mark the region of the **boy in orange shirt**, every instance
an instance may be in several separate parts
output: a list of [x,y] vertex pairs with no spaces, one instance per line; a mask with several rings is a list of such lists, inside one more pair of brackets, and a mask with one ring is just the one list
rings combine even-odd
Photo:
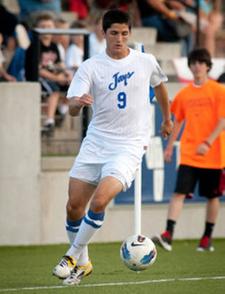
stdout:
[[225,87],[217,82],[208,79],[208,73],[212,65],[210,54],[206,49],[196,49],[191,52],[188,58],[188,65],[194,76],[194,82],[182,89],[175,97],[171,106],[171,110],[175,117],[174,128],[164,153],[165,161],[170,162],[173,151],[173,143],[177,138],[185,122],[180,144],[180,163],[177,175],[175,191],[172,197],[169,205],[166,229],[162,234],[153,238],[156,243],[168,251],[172,251],[172,240],[175,225],[183,207],[184,198],[191,198],[197,183],[199,184],[199,195],[207,198],[205,230],[197,248],[197,251],[214,250],[211,242],[211,238],[214,226],[216,222],[220,204],[219,197],[223,193],[219,189],[219,185],[223,166],[224,168],[225,148]]

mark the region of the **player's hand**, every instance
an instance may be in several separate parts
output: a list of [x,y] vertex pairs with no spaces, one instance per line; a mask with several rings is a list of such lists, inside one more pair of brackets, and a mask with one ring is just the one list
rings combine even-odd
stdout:
[[69,114],[72,116],[78,116],[80,112],[81,109],[85,106],[90,106],[93,102],[94,101],[92,96],[88,94],[83,94],[83,95],[79,97],[77,96],[72,99],[69,100]]
[[164,153],[164,160],[167,162],[171,162],[172,157],[173,153],[173,146],[168,145],[165,150]]
[[90,106],[93,102],[94,101],[92,96],[88,94],[83,94],[82,96],[77,98],[76,100],[79,106],[81,107],[86,106]]
[[165,120],[167,121],[163,121],[161,125],[161,134],[164,139],[167,139],[168,137],[171,133],[173,129],[173,124],[172,120]]
[[201,144],[197,146],[196,153],[197,155],[201,155],[202,156],[206,154],[209,150],[210,149],[210,145],[205,143],[206,142],[202,142]]

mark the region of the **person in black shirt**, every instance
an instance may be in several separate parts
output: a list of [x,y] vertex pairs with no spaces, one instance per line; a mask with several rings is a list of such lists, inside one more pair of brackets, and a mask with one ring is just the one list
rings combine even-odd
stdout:
[[[45,122],[42,130],[42,134],[50,135],[53,132],[55,124],[55,115],[59,101],[61,93],[66,91],[68,85],[71,80],[71,76],[69,74],[60,58],[60,54],[57,46],[52,40],[52,35],[46,34],[42,34],[40,37],[40,44],[39,67],[39,80],[42,86],[42,90],[47,94],[48,98],[47,114],[47,118]],[[46,29],[51,29],[55,28],[54,20],[51,15],[47,14],[40,14],[36,21],[35,27]],[[29,65],[32,59],[32,44],[26,54],[26,76],[29,81]]]

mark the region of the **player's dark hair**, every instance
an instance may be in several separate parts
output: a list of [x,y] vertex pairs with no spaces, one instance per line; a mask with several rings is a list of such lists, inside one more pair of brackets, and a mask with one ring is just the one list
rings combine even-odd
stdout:
[[39,23],[43,21],[51,21],[55,23],[55,18],[51,13],[45,12],[41,12],[43,13],[38,14],[34,22],[34,27],[38,27]]
[[204,48],[199,48],[197,49],[193,49],[195,50],[191,51],[188,57],[188,65],[190,68],[190,65],[196,62],[196,61],[204,63],[209,67],[209,68],[208,72],[212,67],[212,63],[210,54],[208,50]]
[[102,25],[103,27],[103,31],[106,32],[108,28],[110,28],[112,24],[116,23],[123,24],[127,24],[129,28],[130,31],[131,29],[131,20],[128,14],[127,13],[122,11],[118,9],[111,9],[105,13],[103,17],[103,21]]

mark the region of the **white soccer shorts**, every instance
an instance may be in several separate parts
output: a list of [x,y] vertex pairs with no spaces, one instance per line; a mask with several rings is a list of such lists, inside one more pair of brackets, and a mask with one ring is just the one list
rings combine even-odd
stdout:
[[70,177],[74,178],[90,183],[97,186],[101,179],[105,178],[107,176],[111,176],[116,178],[122,183],[123,187],[123,191],[126,191],[131,185],[141,161],[141,156],[135,156],[132,154],[127,154],[125,155],[115,156],[104,163],[85,163],[78,161],[80,160],[75,160],[74,164],[69,173]]

